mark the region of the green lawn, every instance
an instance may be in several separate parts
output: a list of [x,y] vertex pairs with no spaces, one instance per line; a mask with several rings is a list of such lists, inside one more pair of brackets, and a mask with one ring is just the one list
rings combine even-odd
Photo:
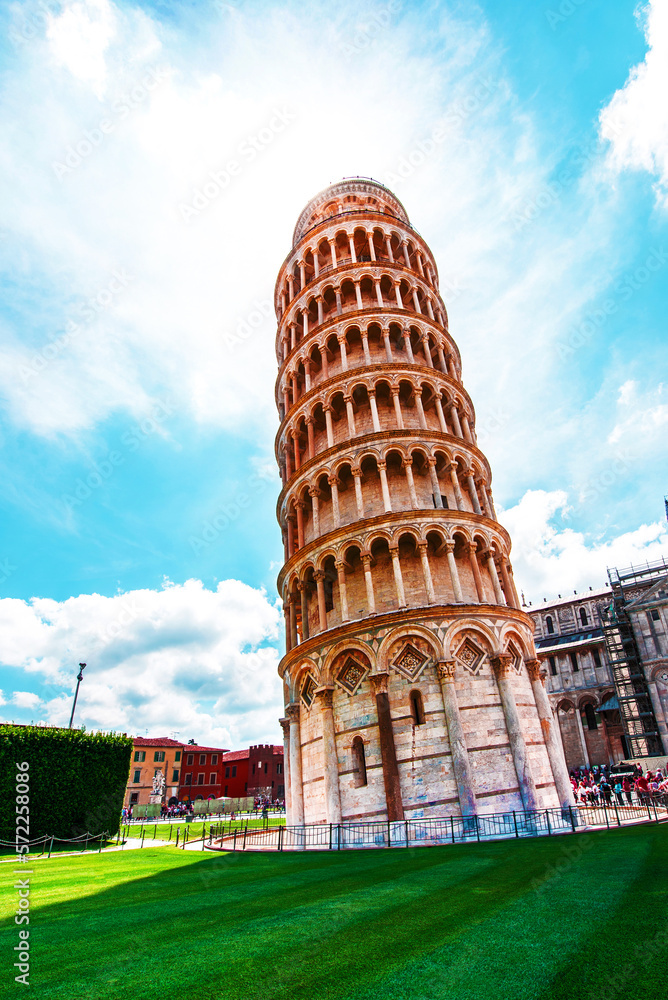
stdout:
[[[668,826],[648,826],[566,837],[427,848],[331,853],[210,855],[165,847],[35,862],[31,898],[32,995],[57,1000],[114,1000],[118,998],[206,1000],[481,1000],[609,1000],[658,1000],[666,995],[667,946]],[[18,935],[11,918],[16,896],[8,864],[0,893],[5,971],[0,984],[0,995],[17,995],[8,957]]]
[[[202,822],[197,820],[187,824],[183,819],[179,822],[175,821],[171,824],[171,839],[170,835],[170,824],[152,821],[149,821],[123,826],[123,834],[134,839],[141,836],[142,829],[144,829],[146,839],[155,839],[176,841],[177,829],[180,830],[179,839],[180,844],[187,828],[189,841],[202,837]],[[223,822],[226,835],[231,824],[231,829],[243,830],[247,824],[249,828],[262,828],[264,821],[260,818],[245,820],[238,820],[233,823],[228,819]],[[269,817],[267,826],[272,827],[285,826],[285,817]],[[207,835],[211,825],[220,826],[223,820],[205,820]]]

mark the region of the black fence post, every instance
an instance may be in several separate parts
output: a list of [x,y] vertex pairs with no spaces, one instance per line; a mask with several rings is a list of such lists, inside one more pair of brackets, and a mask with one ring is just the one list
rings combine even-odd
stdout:
[[550,810],[546,809],[546,818],[548,831],[548,835],[551,836],[552,832],[549,815],[549,811]]
[[573,808],[570,804],[569,807],[569,811],[572,829],[573,834],[575,832],[576,828],[574,817]]
[[605,797],[603,799],[603,805],[606,822],[607,828],[610,829],[610,825],[609,820],[606,804]]
[[52,849],[53,847],[54,840],[54,836],[52,835],[49,849],[48,856],[50,859]]
[[332,850],[332,846],[333,842],[332,838],[333,834],[333,825],[331,822],[329,825],[329,850]]
[[233,847],[233,851],[236,851],[237,830],[235,827],[234,832]]
[[452,815],[450,818],[451,829],[452,841],[453,845],[455,843],[454,822]]
[[513,812],[513,818],[516,836],[518,839],[519,837],[519,832],[516,815],[516,811],[514,809]]
[[387,826],[387,843],[388,849],[391,845],[391,823],[388,819]]
[[480,842],[480,830],[479,819],[477,813],[475,815],[475,822],[477,838],[478,842]]
[[[278,834],[278,850],[281,851],[283,850],[283,833],[284,827],[279,825]],[[330,829],[330,848],[331,846],[331,827]]]

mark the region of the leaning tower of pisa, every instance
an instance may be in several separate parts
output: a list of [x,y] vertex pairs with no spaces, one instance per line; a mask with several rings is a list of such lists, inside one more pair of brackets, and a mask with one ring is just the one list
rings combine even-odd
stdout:
[[300,215],[276,285],[279,429],[275,446],[283,484],[277,507],[286,556],[277,584],[284,603],[287,650],[279,665],[285,696],[284,729],[288,822],[295,824],[460,815],[569,805],[573,800],[563,752],[534,649],[532,621],[520,608],[510,563],[510,538],[494,514],[489,463],[476,444],[474,408],[462,382],[460,357],[439,292],[437,268],[427,243],[411,226],[404,207],[388,189],[372,180],[356,178],[335,183],[312,199]]

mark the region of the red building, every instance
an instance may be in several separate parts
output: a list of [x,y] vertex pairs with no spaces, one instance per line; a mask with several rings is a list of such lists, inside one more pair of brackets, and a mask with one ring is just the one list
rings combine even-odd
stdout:
[[179,797],[181,801],[193,801],[197,799],[217,798],[223,795],[223,757],[228,751],[221,748],[204,747],[190,744],[184,746],[179,789]]
[[248,770],[248,795],[263,796],[271,800],[284,799],[285,795],[284,754],[284,746],[268,745],[258,745],[249,747]]
[[223,768],[223,795],[233,798],[239,798],[251,794],[248,790],[248,777],[249,749],[229,752],[224,755]]
[[184,749],[179,796],[182,801],[193,801],[199,798],[217,798],[223,796],[233,798],[266,796],[272,800],[284,799],[285,793],[283,746],[257,745],[240,751],[228,751],[215,748],[186,745]]

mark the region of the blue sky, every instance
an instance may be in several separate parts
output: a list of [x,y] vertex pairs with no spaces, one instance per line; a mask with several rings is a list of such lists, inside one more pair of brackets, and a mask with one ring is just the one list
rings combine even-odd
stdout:
[[496,505],[512,534],[515,576],[530,601],[605,582],[605,568],[666,554],[666,282],[668,258],[668,15],[665,3],[554,2],[278,4],[40,0],[6,5],[0,10],[0,282],[0,505],[0,683],[6,719],[67,722],[76,663],[89,661],[77,715],[85,725],[237,745],[279,738],[280,688],[275,670],[282,642],[274,582],[282,554],[276,514],[273,285],[297,216],[310,196],[343,175],[370,175],[392,187],[437,256],[443,294],[477,414],[479,439],[492,464]]

